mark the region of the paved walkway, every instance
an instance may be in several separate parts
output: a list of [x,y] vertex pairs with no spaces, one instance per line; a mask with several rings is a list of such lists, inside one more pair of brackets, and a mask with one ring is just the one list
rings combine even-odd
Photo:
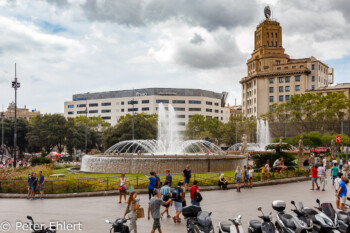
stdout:
[[[75,198],[57,199],[51,199],[31,201],[23,199],[0,199],[0,225],[5,220],[11,223],[12,227],[8,232],[30,232],[28,231],[15,231],[14,226],[16,221],[22,221],[27,222],[26,215],[32,215],[35,220],[48,224],[51,221],[57,221],[69,223],[81,222],[83,231],[57,231],[60,232],[72,232],[97,233],[109,232],[109,225],[103,222],[105,219],[114,220],[122,215],[126,205],[117,203],[117,197],[113,196],[108,196],[104,197]],[[220,191],[210,191],[202,193],[203,197],[202,208],[204,210],[213,212],[212,217],[217,233],[217,227],[218,221],[236,217],[238,214],[242,215],[242,219],[245,231],[246,230],[248,221],[252,219],[257,219],[258,212],[256,206],[262,206],[265,213],[273,211],[275,217],[275,213],[271,207],[272,200],[285,200],[287,203],[287,212],[291,209],[290,201],[293,200],[297,201],[303,200],[304,206],[313,207],[316,205],[315,198],[319,198],[321,202],[330,201],[334,204],[334,190],[330,184],[327,185],[325,192],[319,191],[310,191],[311,181],[302,182],[279,185],[258,187],[251,189],[242,189],[240,194],[236,190]],[[186,232],[185,223],[178,224],[174,224],[171,219],[164,218],[161,222],[164,233],[175,233]],[[153,222],[142,219],[138,221],[138,233],[149,233]],[[141,199],[141,204],[147,212],[148,195],[138,195]],[[175,212],[173,208],[170,211],[172,216]],[[187,202],[190,202],[189,197]]]

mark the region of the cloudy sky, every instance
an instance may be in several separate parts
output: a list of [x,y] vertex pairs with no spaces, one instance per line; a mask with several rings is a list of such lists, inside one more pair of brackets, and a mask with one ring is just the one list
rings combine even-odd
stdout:
[[263,8],[269,4],[274,16],[283,26],[283,46],[292,58],[298,58],[314,56],[335,69],[336,82],[350,82],[350,0],[214,0],[50,0],[0,0],[0,102],[5,108],[15,99],[11,83],[14,77],[14,63],[17,62],[17,73],[21,86],[18,93],[18,104],[47,113],[63,112],[63,102],[71,99],[73,94],[78,93],[152,87],[200,88],[219,92],[226,91],[230,92],[229,101],[233,105],[236,97],[237,103],[241,103],[241,88],[238,82],[246,73],[246,61],[253,49],[253,37],[257,24],[264,19]]

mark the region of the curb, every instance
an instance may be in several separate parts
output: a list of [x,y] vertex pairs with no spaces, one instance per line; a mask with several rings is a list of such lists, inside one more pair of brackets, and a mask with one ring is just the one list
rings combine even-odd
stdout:
[[[87,197],[108,196],[114,196],[119,194],[119,190],[114,190],[110,191],[99,191],[91,192],[73,193],[51,194],[47,194],[45,195],[45,199],[69,198]],[[253,183],[253,187],[269,186],[274,185],[284,184],[297,182],[306,181],[312,179],[309,177],[295,177],[291,178],[287,178],[279,179],[268,181],[260,182],[262,181],[255,182]],[[26,198],[27,194],[2,193],[1,193],[0,194],[0,198]],[[204,186],[200,187],[201,191],[212,191],[219,190],[221,189],[217,186]],[[148,194],[148,190],[144,189],[138,189],[140,190],[136,190],[140,194]],[[228,187],[230,189],[235,189],[237,185],[233,184],[229,184]]]

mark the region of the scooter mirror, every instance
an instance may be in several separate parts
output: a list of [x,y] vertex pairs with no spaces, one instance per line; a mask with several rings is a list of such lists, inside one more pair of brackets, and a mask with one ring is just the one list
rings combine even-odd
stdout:
[[319,205],[320,204],[320,200],[318,199],[316,199],[316,201]]
[[238,219],[241,219],[243,217],[240,215],[239,214]]
[[111,222],[109,220],[105,220],[105,223],[109,224]]
[[31,216],[27,216],[27,219],[33,221],[33,218]]
[[262,210],[262,207],[260,205],[257,210],[260,211]]
[[291,204],[294,205],[295,205],[295,203],[292,199]]

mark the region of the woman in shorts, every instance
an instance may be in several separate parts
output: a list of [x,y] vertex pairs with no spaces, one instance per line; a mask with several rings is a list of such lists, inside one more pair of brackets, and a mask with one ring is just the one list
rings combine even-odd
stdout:
[[237,185],[237,192],[240,192],[241,185],[242,179],[242,174],[241,167],[239,166],[237,166],[235,173],[235,181]]

